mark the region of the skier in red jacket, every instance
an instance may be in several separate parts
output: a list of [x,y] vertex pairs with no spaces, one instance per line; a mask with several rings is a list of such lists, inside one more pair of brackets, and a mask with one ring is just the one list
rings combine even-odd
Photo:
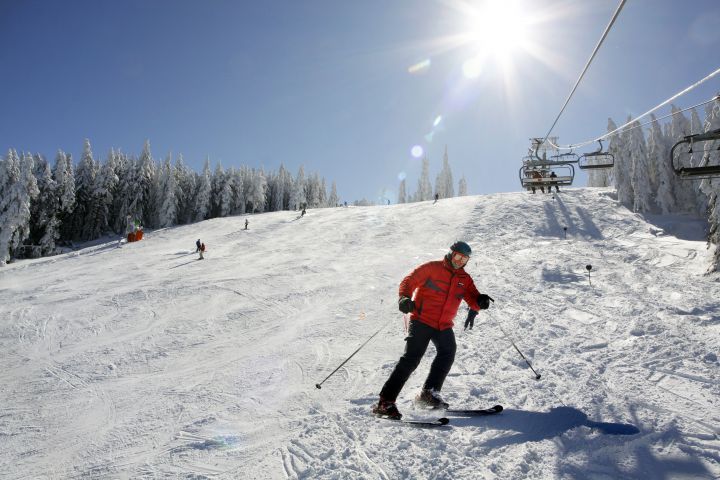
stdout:
[[450,252],[441,260],[428,262],[418,267],[402,280],[399,290],[399,311],[411,314],[404,352],[381,391],[379,401],[373,408],[373,414],[398,419],[402,417],[395,404],[398,395],[408,379],[418,366],[430,341],[435,345],[436,355],[422,389],[415,398],[416,405],[427,408],[447,408],[448,404],[440,397],[439,393],[454,361],[456,345],[452,322],[463,299],[473,311],[487,309],[492,298],[478,292],[471,277],[463,270],[471,254],[471,247],[466,243],[458,240],[450,248]]

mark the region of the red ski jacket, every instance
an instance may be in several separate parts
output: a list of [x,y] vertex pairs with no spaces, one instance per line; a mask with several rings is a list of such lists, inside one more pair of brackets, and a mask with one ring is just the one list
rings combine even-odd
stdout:
[[419,266],[403,279],[399,288],[399,295],[410,298],[415,294],[414,302],[416,307],[411,314],[411,319],[419,321],[439,330],[446,330],[453,327],[453,322],[462,299],[474,310],[480,310],[477,300],[479,293],[470,275],[465,272],[463,268],[454,269],[447,258],[436,261],[431,261]]

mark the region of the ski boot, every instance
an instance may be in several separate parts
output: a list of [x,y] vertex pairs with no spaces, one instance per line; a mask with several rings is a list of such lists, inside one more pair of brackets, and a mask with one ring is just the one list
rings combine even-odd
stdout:
[[423,389],[415,398],[415,403],[416,407],[428,409],[447,409],[450,405],[439,396],[441,395],[433,389]]
[[377,416],[386,417],[392,419],[399,420],[402,418],[402,414],[398,410],[395,403],[391,401],[385,400],[381,397],[377,404],[373,406],[372,412]]

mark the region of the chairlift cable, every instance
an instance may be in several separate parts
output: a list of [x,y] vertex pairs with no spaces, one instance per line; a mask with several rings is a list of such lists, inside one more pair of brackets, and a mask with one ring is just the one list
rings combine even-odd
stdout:
[[[643,118],[676,99],[692,90],[706,81],[711,79],[720,73],[720,67],[708,75],[697,82],[687,87],[661,103],[655,107],[612,131],[594,139],[574,144],[562,146],[556,145],[547,140],[552,147],[559,150],[570,150],[588,145],[613,136],[623,130],[631,124]],[[656,119],[656,121],[678,114],[696,107],[704,105],[713,101],[720,100],[720,94],[718,94],[706,101]],[[652,120],[643,124],[626,129],[628,130],[644,126],[654,122]]]
[[594,49],[583,70],[577,80],[560,111],[549,130],[539,145],[541,145],[547,140],[560,118],[576,90],[594,58],[617,18],[624,5],[627,0],[621,0],[614,14]]

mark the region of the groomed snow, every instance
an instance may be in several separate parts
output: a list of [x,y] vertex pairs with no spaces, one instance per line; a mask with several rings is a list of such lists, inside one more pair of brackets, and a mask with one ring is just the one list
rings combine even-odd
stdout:
[[[709,261],[701,222],[684,217],[641,217],[618,205],[607,189],[568,189],[559,195],[508,193],[401,205],[311,210],[302,219],[293,211],[250,216],[249,230],[243,230],[245,217],[226,218],[146,233],[144,241],[129,244],[113,241],[51,258],[15,262],[0,270],[0,476],[4,478],[156,478],[331,479],[720,478],[720,284],[717,276],[702,275]],[[455,239],[468,241],[475,251],[468,268],[480,290],[494,296],[495,304],[477,317],[475,330],[463,332],[464,307],[456,318],[457,358],[442,393],[454,407],[505,405],[506,411],[494,417],[452,418],[449,427],[422,430],[371,417],[368,411],[403,349],[403,319],[396,306],[398,283],[418,263],[440,258]],[[433,347],[401,393],[399,408],[408,417],[419,417],[410,402],[427,372]],[[315,386],[381,327],[382,331],[318,390]],[[538,381],[499,327],[513,340],[543,378]],[[200,237],[208,247],[205,261],[197,261],[193,243]],[[585,267],[592,264],[590,284]]]

